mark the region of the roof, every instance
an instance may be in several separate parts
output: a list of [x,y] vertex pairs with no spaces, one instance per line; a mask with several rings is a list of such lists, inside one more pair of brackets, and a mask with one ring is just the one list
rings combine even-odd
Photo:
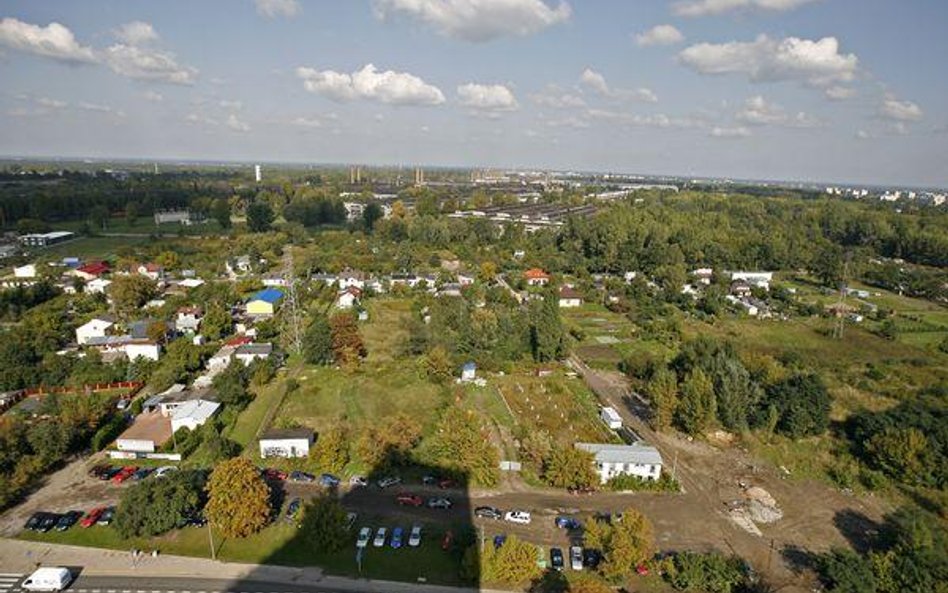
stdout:
[[308,428],[289,428],[287,429],[268,429],[260,438],[260,440],[271,440],[294,439],[313,439],[313,430]]
[[109,271],[109,265],[103,262],[92,262],[77,268],[77,271],[92,275],[98,275]]
[[468,362],[463,365],[463,369],[466,371],[471,369],[471,371],[476,370],[476,364],[473,362]]
[[204,422],[212,416],[220,406],[220,403],[202,399],[186,402],[175,410],[172,415],[172,420],[177,420],[190,419],[194,420],[199,424]]
[[198,306],[183,306],[178,309],[177,312],[180,315],[195,315],[199,316],[203,314],[203,309]]
[[260,291],[249,298],[248,302],[255,301],[262,301],[274,304],[284,297],[284,292],[272,287]]
[[560,290],[559,297],[563,299],[582,299],[582,294],[571,287],[565,286]]
[[584,443],[576,443],[576,448],[593,453],[597,463],[629,463],[655,465],[663,464],[659,451],[654,447],[642,444],[624,445]]
[[238,346],[251,343],[253,342],[253,338],[246,336],[236,336],[224,342],[225,346]]
[[549,278],[549,274],[538,268],[532,268],[524,271],[524,276],[529,279]]
[[268,356],[272,353],[273,347],[271,343],[252,343],[250,344],[243,344],[237,347],[234,355],[264,355]]

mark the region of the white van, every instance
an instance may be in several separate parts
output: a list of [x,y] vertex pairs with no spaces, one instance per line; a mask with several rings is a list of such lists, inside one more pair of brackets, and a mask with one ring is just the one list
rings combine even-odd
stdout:
[[44,567],[38,569],[27,578],[20,587],[28,591],[60,591],[66,588],[72,580],[73,576],[68,568],[60,567]]

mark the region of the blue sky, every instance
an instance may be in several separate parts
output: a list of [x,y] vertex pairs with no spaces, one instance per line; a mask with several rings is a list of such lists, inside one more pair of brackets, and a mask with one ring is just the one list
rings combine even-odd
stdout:
[[0,154],[11,155],[531,167],[750,178],[948,186],[948,37],[948,3],[929,0],[413,0],[43,1],[5,1],[0,8]]

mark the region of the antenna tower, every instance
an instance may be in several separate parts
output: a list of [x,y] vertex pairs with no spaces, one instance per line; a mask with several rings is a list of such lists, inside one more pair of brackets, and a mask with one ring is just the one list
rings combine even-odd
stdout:
[[291,353],[298,354],[302,353],[302,319],[300,315],[297,293],[296,280],[293,268],[293,261],[292,248],[288,247],[284,259],[283,279],[286,287],[286,295],[283,326],[283,333],[284,341]]
[[845,300],[847,293],[850,264],[852,255],[852,251],[847,251],[844,259],[842,275],[840,283],[839,296],[836,306],[836,320],[833,332],[833,338],[842,340],[844,331],[846,317],[844,309]]

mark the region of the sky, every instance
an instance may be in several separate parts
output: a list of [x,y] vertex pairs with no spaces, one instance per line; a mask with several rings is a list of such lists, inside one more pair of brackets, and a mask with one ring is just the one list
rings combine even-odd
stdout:
[[7,0],[0,4],[0,155],[414,165],[609,171],[628,173],[947,187],[948,178],[948,3],[941,0],[294,0],[82,0]]

